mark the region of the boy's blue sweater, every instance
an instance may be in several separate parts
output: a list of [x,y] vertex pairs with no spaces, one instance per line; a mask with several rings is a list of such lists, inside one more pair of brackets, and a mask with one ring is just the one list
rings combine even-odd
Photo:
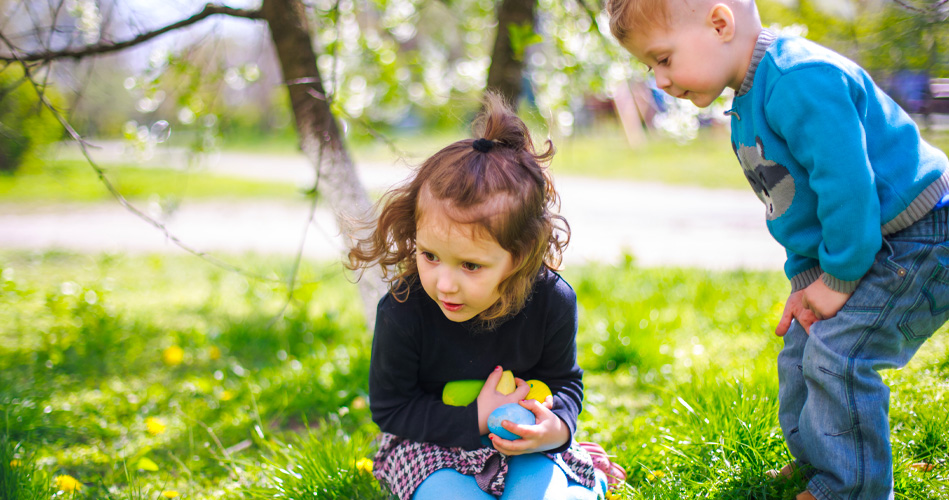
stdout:
[[826,48],[797,37],[777,37],[765,29],[759,37],[751,65],[730,111],[732,144],[748,180],[766,206],[767,227],[787,252],[785,271],[792,284],[792,291],[800,290],[819,278],[834,290],[851,293],[871,266],[882,244],[882,236],[901,230],[929,212],[949,190],[949,163],[945,154],[923,141],[913,120],[871,80],[870,76],[855,63]]

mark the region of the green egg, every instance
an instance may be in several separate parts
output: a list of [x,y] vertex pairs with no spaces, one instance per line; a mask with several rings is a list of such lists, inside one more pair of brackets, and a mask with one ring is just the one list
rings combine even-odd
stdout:
[[443,402],[447,405],[454,406],[467,406],[476,400],[484,384],[484,380],[455,380],[447,383],[444,387],[442,397]]

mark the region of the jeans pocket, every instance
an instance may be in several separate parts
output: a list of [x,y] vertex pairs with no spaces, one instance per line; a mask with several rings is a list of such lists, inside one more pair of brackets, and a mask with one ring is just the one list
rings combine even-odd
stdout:
[[936,266],[923,285],[915,301],[903,314],[899,322],[899,327],[904,336],[911,341],[917,341],[927,339],[949,319],[949,269],[942,266]]

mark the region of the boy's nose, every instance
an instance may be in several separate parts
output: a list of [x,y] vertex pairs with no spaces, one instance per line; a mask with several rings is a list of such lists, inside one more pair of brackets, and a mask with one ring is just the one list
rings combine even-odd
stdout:
[[666,91],[670,88],[672,84],[671,80],[665,74],[661,72],[655,72],[655,82],[657,87],[661,90]]

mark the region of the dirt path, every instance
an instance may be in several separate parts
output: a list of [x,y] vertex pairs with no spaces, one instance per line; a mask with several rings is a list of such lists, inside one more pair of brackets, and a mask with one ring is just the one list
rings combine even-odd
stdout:
[[[772,240],[764,225],[763,207],[750,190],[712,190],[656,184],[560,176],[555,179],[562,198],[562,211],[572,227],[572,240],[564,259],[567,265],[591,261],[615,262],[627,251],[643,266],[673,265],[717,269],[781,269],[785,252]],[[161,232],[114,203],[28,207],[4,204],[0,198],[0,248],[35,249],[64,249],[87,252],[181,252]],[[236,202],[196,202],[185,199],[175,213],[159,215],[174,235],[197,250],[218,253],[294,254],[297,250],[307,224],[308,206],[302,202],[260,201]],[[215,174],[288,181],[305,187],[312,182],[312,169],[303,157],[227,153],[219,156],[205,168]],[[344,250],[331,214],[321,208],[308,232],[304,253],[308,258],[337,259]],[[360,176],[369,190],[382,190],[403,179],[409,172],[406,166],[359,165]],[[152,164],[175,165],[186,160],[172,151],[151,159]],[[97,160],[106,162],[124,154],[116,145],[96,153]],[[142,209],[149,210],[148,202],[142,202]]]

